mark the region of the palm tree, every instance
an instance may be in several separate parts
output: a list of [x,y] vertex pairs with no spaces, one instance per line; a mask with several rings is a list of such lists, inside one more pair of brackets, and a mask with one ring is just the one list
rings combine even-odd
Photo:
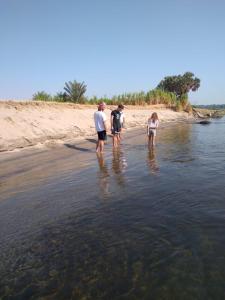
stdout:
[[65,83],[65,85],[64,89],[68,98],[70,99],[70,101],[77,103],[82,103],[83,101],[83,95],[85,94],[87,87],[84,82],[80,83],[75,80],[72,82],[70,81]]

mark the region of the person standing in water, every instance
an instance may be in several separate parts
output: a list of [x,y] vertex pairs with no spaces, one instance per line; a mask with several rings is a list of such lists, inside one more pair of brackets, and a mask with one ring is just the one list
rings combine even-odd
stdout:
[[111,114],[111,132],[113,136],[113,147],[115,148],[119,145],[119,141],[120,141],[119,135],[121,131],[121,123],[120,121],[121,113],[124,108],[125,107],[121,104],[119,105],[118,105],[117,109],[112,111]]
[[157,113],[154,112],[148,120],[147,126],[147,130],[148,140],[149,146],[153,146],[155,145],[156,129],[157,129],[159,125],[159,121]]
[[107,121],[106,115],[104,112],[106,105],[104,102],[101,102],[98,106],[98,112],[97,110],[94,114],[95,127],[98,135],[98,140],[96,146],[96,152],[98,152],[102,153],[104,150],[104,143],[107,138],[107,130],[106,119]]
[[119,134],[119,139],[121,142],[122,138],[122,132],[125,127],[125,116],[123,111],[122,109],[120,116],[121,130]]

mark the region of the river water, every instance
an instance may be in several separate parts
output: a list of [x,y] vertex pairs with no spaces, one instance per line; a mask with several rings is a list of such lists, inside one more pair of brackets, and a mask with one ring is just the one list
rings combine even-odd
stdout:
[[145,299],[169,300],[214,299],[225,299],[225,140],[225,119],[213,120],[210,125],[188,124],[163,124],[158,132],[156,148],[148,149],[144,128],[125,133],[121,148],[113,151],[110,140],[103,155],[96,155],[93,138],[79,143],[73,142],[47,150],[35,149],[25,150],[19,153],[1,154],[0,165],[0,299],[106,299],[136,300]]

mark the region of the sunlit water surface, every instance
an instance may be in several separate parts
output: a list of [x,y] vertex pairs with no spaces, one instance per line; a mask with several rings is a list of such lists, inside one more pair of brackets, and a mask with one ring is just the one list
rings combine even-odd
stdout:
[[1,154],[0,169],[0,299],[125,299],[129,300],[152,299],[184,300],[197,299],[225,299],[225,120],[214,120],[210,125],[205,126],[194,124],[163,125],[158,134],[157,146],[149,151],[146,141],[145,129],[132,131],[125,134],[122,146],[118,150],[112,151],[111,140],[106,147],[104,155],[96,155],[94,141],[90,139],[82,143],[69,143],[64,146],[46,150],[30,150],[15,154]]

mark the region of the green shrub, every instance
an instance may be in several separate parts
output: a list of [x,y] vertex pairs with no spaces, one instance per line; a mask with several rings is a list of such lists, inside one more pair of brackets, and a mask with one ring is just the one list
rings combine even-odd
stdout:
[[47,92],[41,91],[36,93],[35,93],[32,98],[34,101],[52,101],[52,99],[51,95],[46,93]]
[[[178,99],[176,95],[171,92],[167,92],[160,89],[156,89],[148,91],[147,93],[143,91],[135,93],[126,93],[118,95],[113,96],[110,98],[106,96],[99,98],[95,96],[89,99],[83,96],[86,89],[84,83],[79,84],[76,81],[66,84],[67,92],[63,92],[57,93],[57,95],[53,97],[50,95],[42,91],[35,94],[33,97],[34,100],[45,101],[68,102],[73,102],[83,104],[97,104],[100,102],[104,102],[108,105],[116,105],[120,104],[129,105],[149,105],[164,104],[168,107],[175,108],[176,111],[180,111],[184,110],[190,112],[192,109],[191,105],[188,101],[187,94],[183,95]],[[70,89],[70,93],[68,92]]]

